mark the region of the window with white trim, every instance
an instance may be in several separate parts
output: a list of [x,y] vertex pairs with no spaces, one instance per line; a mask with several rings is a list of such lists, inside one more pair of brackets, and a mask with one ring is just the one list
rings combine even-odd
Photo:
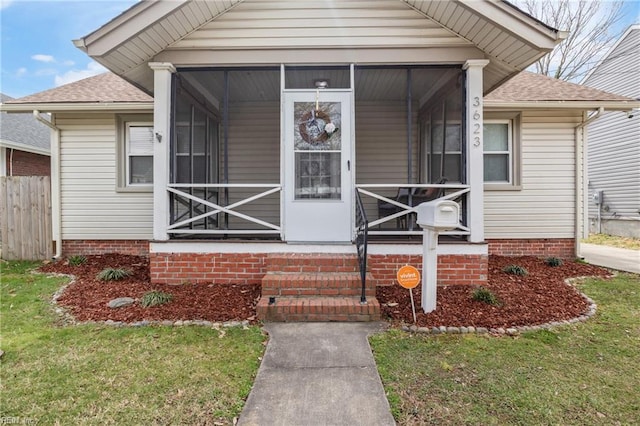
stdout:
[[484,139],[484,183],[500,183],[511,184],[513,181],[513,169],[512,165],[513,145],[513,124],[511,120],[485,120],[483,137]]
[[125,129],[126,165],[126,182],[127,186],[131,186],[152,185],[153,181],[153,126],[151,123],[129,122],[125,122]]
[[521,190],[521,112],[485,112],[483,135],[484,179],[484,188],[490,190]]

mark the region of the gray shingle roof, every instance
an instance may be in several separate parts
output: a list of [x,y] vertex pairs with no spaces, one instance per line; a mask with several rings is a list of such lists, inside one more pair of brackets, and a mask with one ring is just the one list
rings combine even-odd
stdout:
[[[49,128],[35,119],[31,113],[10,113],[2,112],[0,115],[0,140],[5,143],[16,143],[50,151],[50,132]],[[0,101],[3,103],[13,100],[13,98],[0,93]]]
[[120,102],[133,103],[139,102],[144,103],[149,102],[153,102],[153,98],[115,74],[108,72],[58,87],[7,102],[11,104],[34,103],[116,103]]
[[487,95],[484,99],[487,102],[517,102],[564,101],[568,102],[575,101],[629,101],[633,99],[600,90],[552,78],[544,75],[524,71],[519,74],[498,88]]

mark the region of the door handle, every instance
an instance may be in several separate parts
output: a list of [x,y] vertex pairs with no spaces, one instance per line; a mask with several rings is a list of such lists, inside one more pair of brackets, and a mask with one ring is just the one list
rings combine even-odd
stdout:
[[347,160],[347,166],[349,172],[350,170],[350,160]]

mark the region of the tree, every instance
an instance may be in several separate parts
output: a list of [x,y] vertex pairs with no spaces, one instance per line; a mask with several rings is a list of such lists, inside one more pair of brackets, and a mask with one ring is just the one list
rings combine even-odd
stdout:
[[551,52],[535,63],[536,72],[567,81],[579,80],[596,64],[598,60],[619,37],[620,33],[615,31],[615,27],[623,18],[623,1],[583,0],[516,0],[515,5],[539,20],[556,29],[569,32],[569,36],[563,41]]

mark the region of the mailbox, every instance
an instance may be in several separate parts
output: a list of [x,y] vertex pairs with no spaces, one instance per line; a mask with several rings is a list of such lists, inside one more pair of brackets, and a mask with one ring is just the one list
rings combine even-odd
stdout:
[[438,199],[420,204],[417,208],[417,222],[421,227],[441,231],[454,229],[458,226],[459,220],[459,206],[455,201]]

